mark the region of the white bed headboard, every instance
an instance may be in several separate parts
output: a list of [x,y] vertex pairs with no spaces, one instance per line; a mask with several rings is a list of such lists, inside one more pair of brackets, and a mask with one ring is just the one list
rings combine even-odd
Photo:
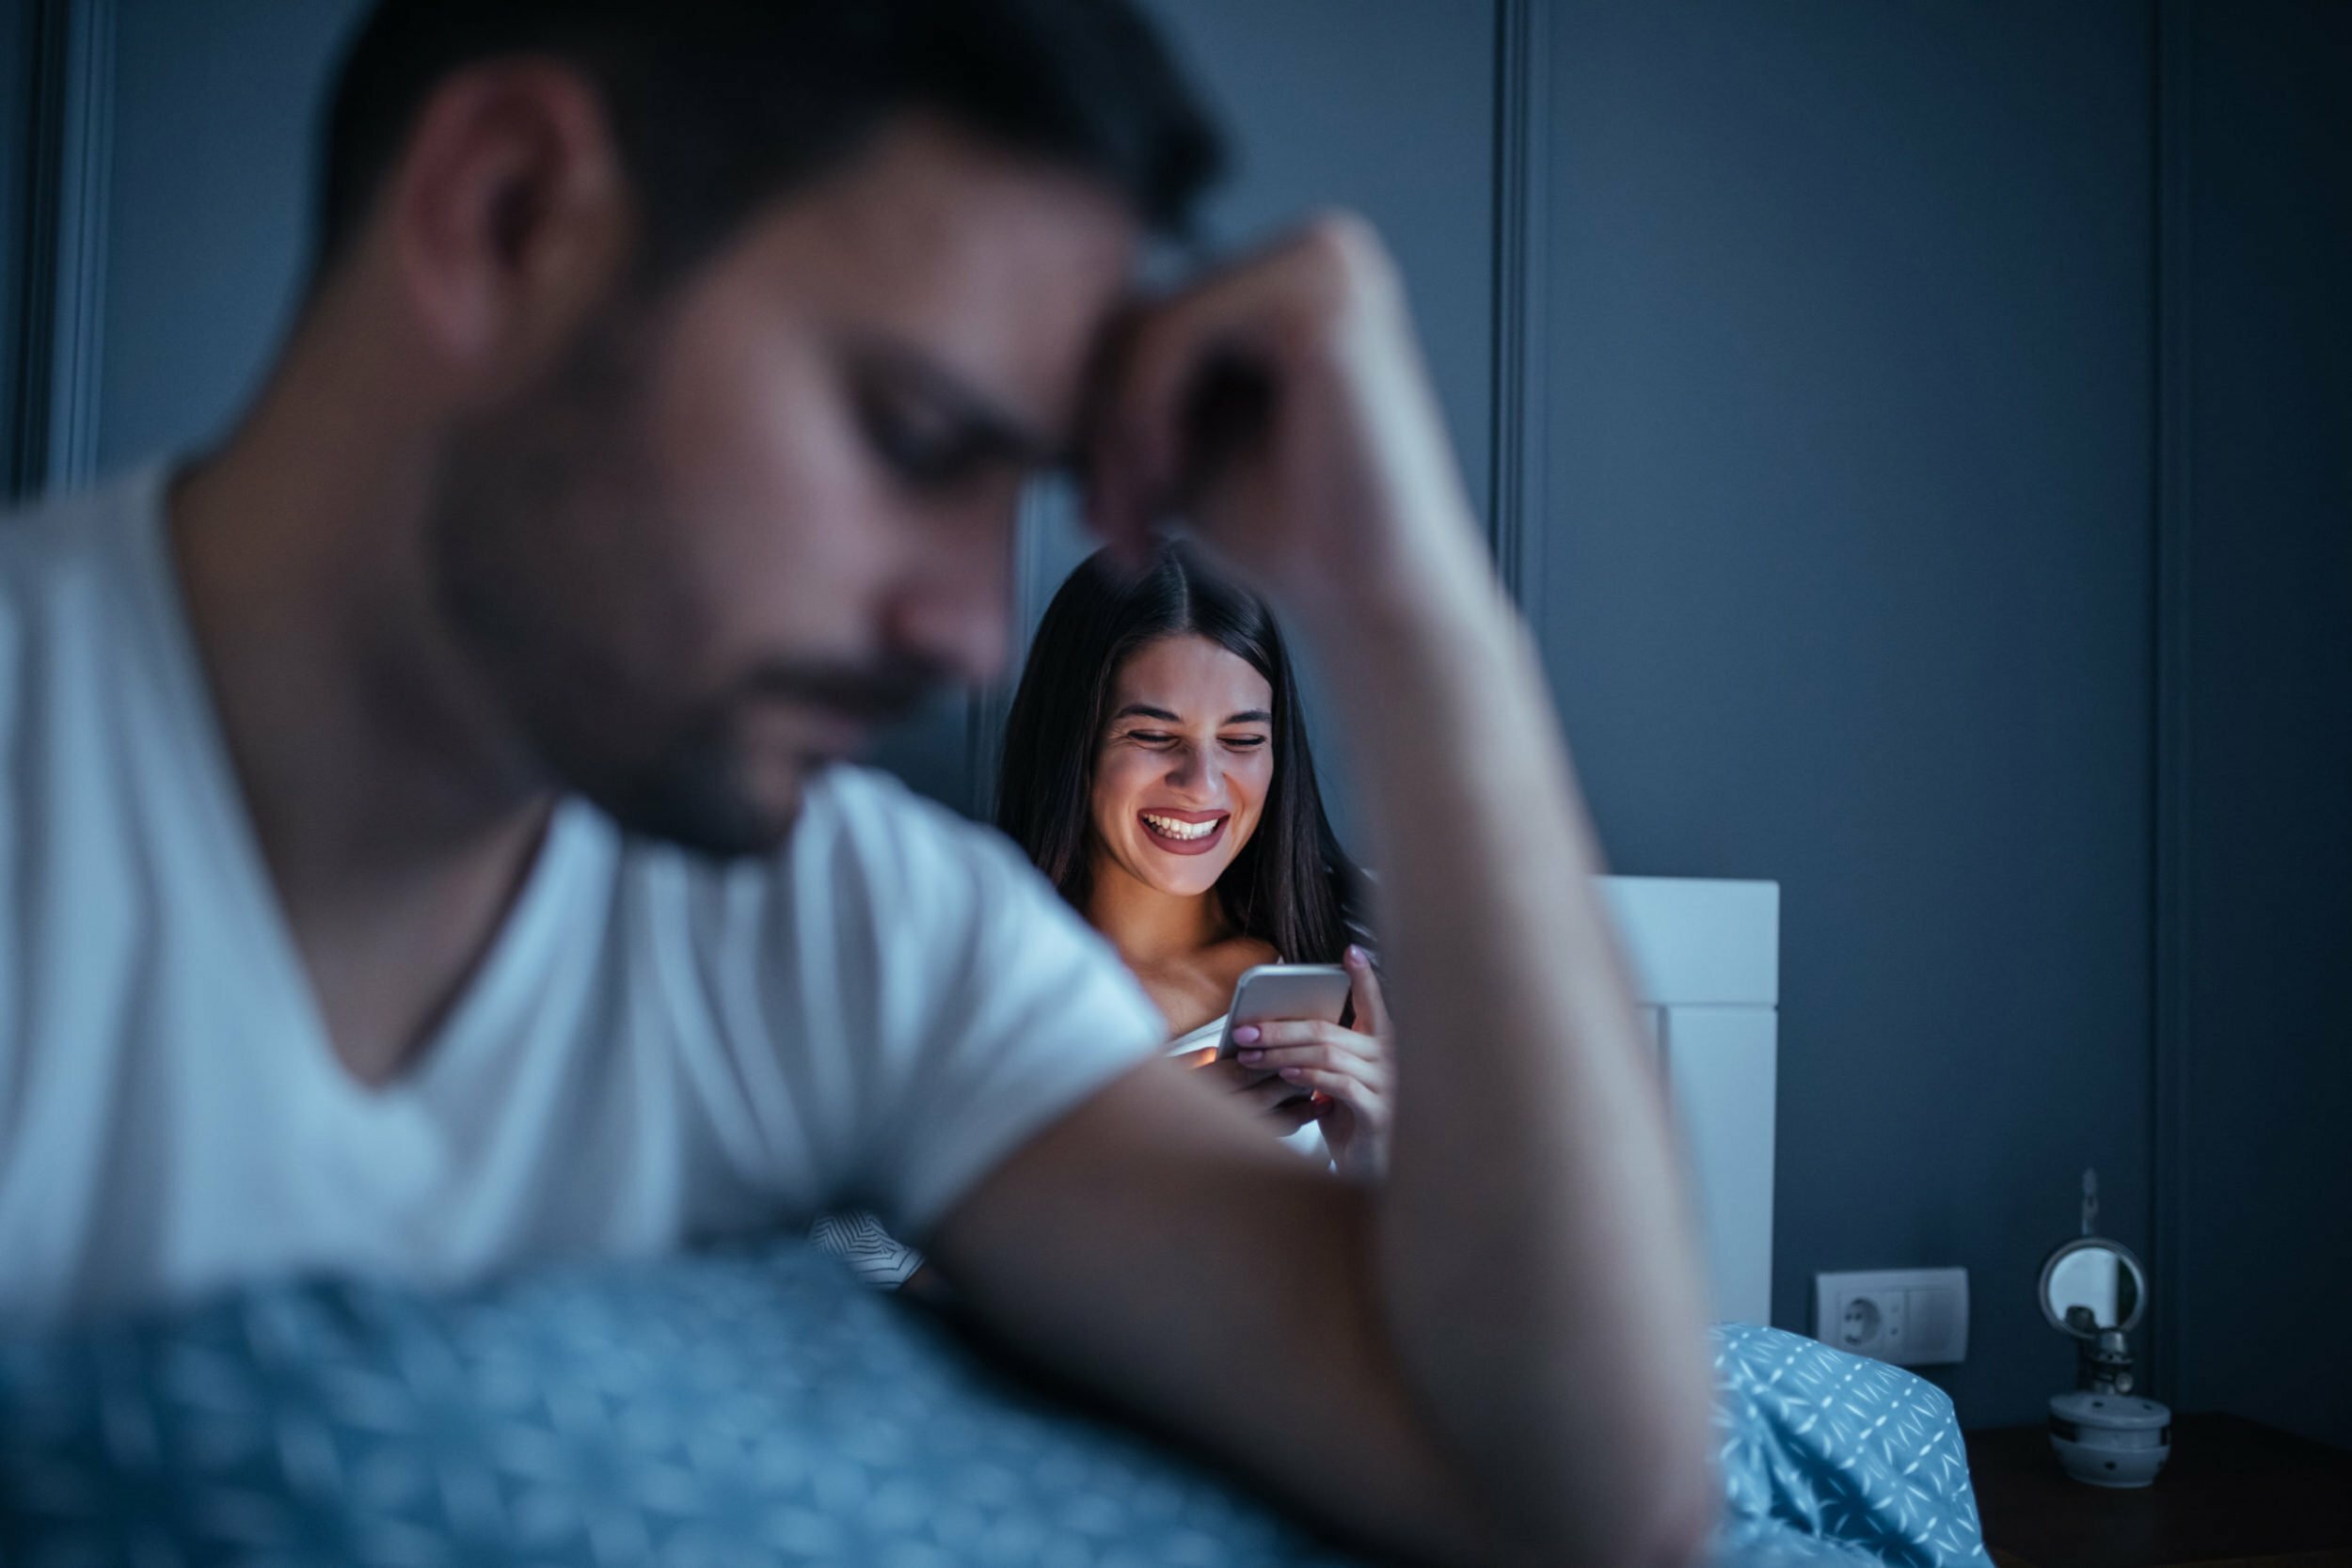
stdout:
[[1603,879],[1604,892],[1629,949],[1644,1015],[1662,1057],[1669,1097],[1688,1155],[1718,1320],[1770,1323],[1777,1032],[1779,887],[1773,882],[1613,877]]

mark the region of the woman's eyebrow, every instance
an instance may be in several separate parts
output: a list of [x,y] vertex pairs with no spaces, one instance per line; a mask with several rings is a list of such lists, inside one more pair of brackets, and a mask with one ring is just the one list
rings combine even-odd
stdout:
[[[1168,722],[1182,722],[1180,716],[1168,710],[1141,704],[1130,704],[1117,711],[1113,717],[1115,721],[1134,717],[1147,718]],[[1250,723],[1271,723],[1271,715],[1268,711],[1252,709],[1238,712],[1229,716],[1223,722],[1228,725]]]

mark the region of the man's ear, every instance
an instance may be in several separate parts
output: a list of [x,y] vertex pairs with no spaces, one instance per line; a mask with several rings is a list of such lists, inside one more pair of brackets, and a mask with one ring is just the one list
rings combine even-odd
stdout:
[[635,213],[602,96],[589,78],[559,62],[525,59],[494,63],[455,73],[428,98],[396,168],[383,218],[390,227],[397,275],[428,350],[454,374],[491,399],[532,373],[605,298],[626,264],[634,238]]

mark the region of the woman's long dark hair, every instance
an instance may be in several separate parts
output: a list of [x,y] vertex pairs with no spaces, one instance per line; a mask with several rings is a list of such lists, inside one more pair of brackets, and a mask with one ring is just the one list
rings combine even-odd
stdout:
[[1272,781],[1257,829],[1216,884],[1225,914],[1240,933],[1266,942],[1289,962],[1338,962],[1350,941],[1364,941],[1362,875],[1342,849],[1323,805],[1291,663],[1269,609],[1254,595],[1207,570],[1189,547],[1172,543],[1161,546],[1139,576],[1120,569],[1101,551],[1081,563],[1056,594],[1039,626],[1009,714],[997,784],[995,820],[1082,914],[1088,907],[1093,865],[1092,806],[1096,759],[1118,672],[1128,657],[1149,643],[1172,635],[1199,635],[1242,658],[1265,678],[1272,691]]

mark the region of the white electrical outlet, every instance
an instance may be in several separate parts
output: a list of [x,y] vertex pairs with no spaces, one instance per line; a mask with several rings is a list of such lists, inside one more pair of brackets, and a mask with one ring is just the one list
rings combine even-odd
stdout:
[[1900,1365],[1942,1365],[1965,1360],[1968,1307],[1967,1271],[1958,1268],[1926,1270],[1816,1274],[1816,1338],[1836,1348]]

